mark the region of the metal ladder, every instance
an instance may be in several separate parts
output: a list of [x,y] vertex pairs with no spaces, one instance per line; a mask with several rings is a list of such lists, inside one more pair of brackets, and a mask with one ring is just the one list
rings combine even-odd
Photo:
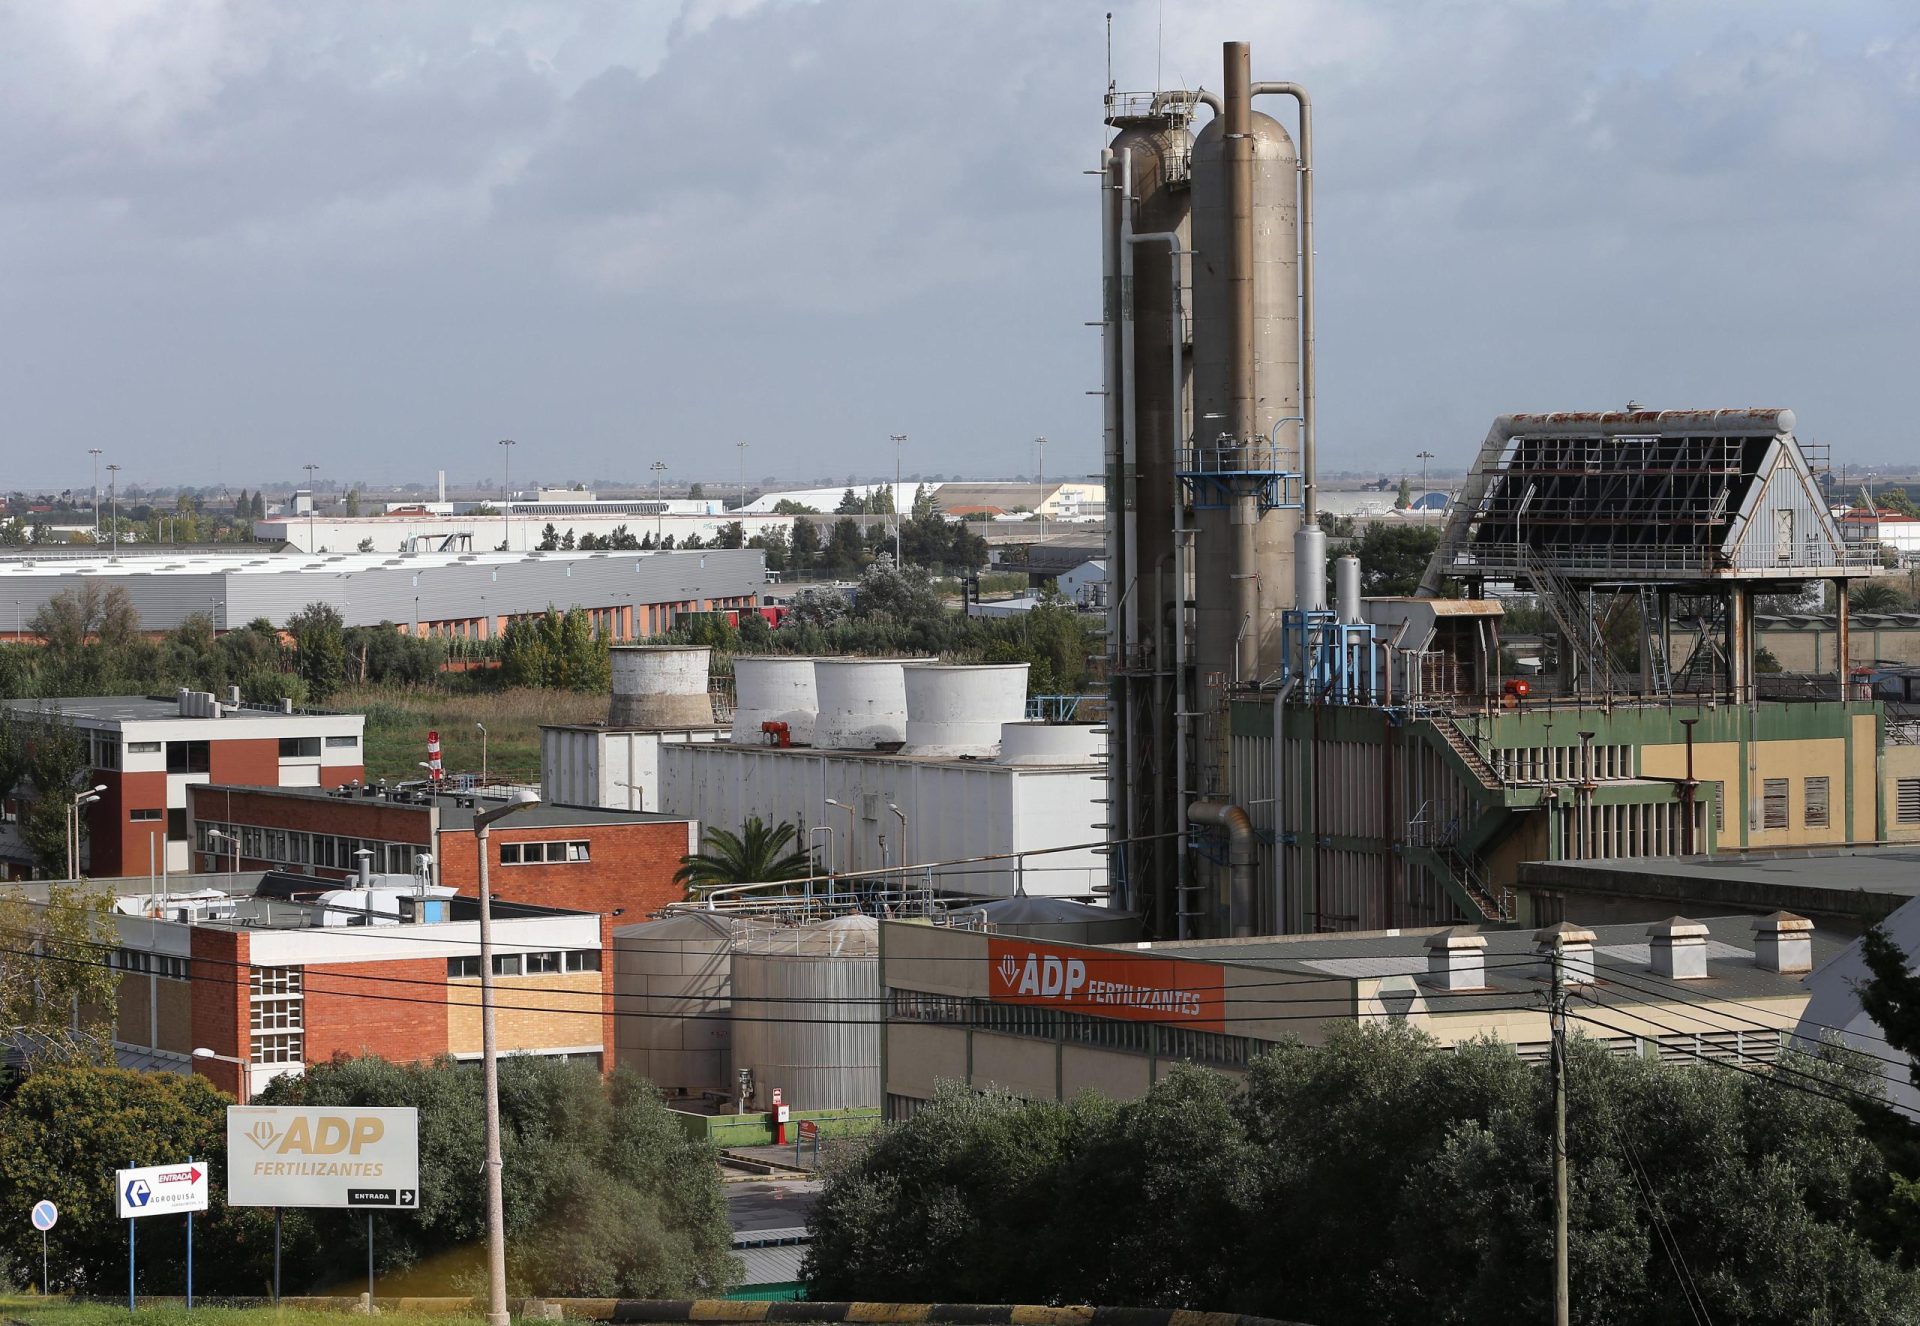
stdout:
[[1572,651],[1589,680],[1590,689],[1603,693],[1613,690],[1612,670],[1608,663],[1604,646],[1597,650],[1590,647],[1586,631],[1576,624],[1576,615],[1581,615],[1579,594],[1572,584],[1561,576],[1529,546],[1523,543],[1519,547],[1521,562],[1541,604],[1553,619],[1560,632],[1564,648]]
[[1670,697],[1673,693],[1673,680],[1668,656],[1666,651],[1658,588],[1650,583],[1638,586],[1638,604],[1641,616],[1642,631],[1647,643],[1646,650],[1649,672],[1643,683],[1653,695]]

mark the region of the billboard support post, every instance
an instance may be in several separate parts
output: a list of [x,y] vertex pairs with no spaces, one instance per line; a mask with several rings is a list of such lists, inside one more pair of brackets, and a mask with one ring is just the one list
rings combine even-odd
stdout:
[[[193,1212],[189,1208],[186,1218],[186,1279],[185,1283],[187,1311],[191,1312],[193,1304]],[[189,1157],[189,1167],[194,1161]]]
[[281,1253],[282,1209],[276,1205],[274,1209],[274,1255],[273,1298],[274,1304],[278,1306],[281,1295]]
[[129,1284],[128,1303],[130,1316],[135,1312],[135,1279],[137,1219],[129,1217],[127,1221],[129,1236]]

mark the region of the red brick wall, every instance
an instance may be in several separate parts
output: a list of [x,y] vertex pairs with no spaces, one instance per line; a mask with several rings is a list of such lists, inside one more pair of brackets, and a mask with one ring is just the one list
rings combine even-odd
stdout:
[[612,942],[612,932],[616,925],[625,923],[624,919],[618,922],[610,916],[602,915],[600,923],[600,938],[602,978],[603,1015],[601,1068],[604,1076],[611,1074],[615,1067],[616,1049],[616,1035],[615,966]]
[[[495,896],[507,901],[606,914],[622,909],[621,924],[637,923],[668,903],[683,900],[686,892],[672,880],[687,849],[687,827],[683,820],[554,828],[524,829],[503,825],[490,831],[490,887]],[[471,896],[477,892],[476,838],[471,831],[442,831],[440,846],[441,882]],[[500,865],[499,850],[502,843],[579,840],[589,842],[590,861],[533,865]]]
[[[191,1020],[194,1048],[209,1048],[220,1054],[246,1059],[250,1058],[249,936],[245,933],[195,927],[191,932]],[[195,1059],[194,1070],[209,1077],[221,1089],[238,1096],[240,1067],[236,1064]]]
[[373,1054],[399,1063],[427,1059],[448,1052],[447,975],[445,958],[395,960],[345,964],[309,965],[305,970],[306,1061],[323,1063],[337,1053],[355,1056]]
[[[308,795],[284,795],[195,785],[187,789],[192,820],[222,822],[416,844],[424,850],[430,848],[430,811],[426,806],[399,805],[378,798],[319,798]],[[353,873],[350,869],[313,868],[308,872],[321,877],[344,878]],[[265,869],[272,863],[241,856],[241,869]],[[223,848],[217,868],[224,871],[231,867],[227,848]]]
[[[145,875],[149,864],[147,844],[150,837],[158,834],[164,847],[167,785],[164,772],[128,773],[110,770],[94,770],[94,785],[105,785],[100,801],[86,808],[89,841],[86,855],[91,876]],[[163,817],[158,821],[129,822],[128,815],[132,809],[159,809]],[[155,861],[164,866],[164,852],[155,854]]]
[[276,738],[238,740],[212,740],[209,745],[209,774],[211,782],[235,785],[277,786],[279,782],[279,746]]

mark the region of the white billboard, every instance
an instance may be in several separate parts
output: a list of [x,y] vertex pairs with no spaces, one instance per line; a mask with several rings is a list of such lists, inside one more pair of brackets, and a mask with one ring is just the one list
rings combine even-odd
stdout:
[[413,1108],[234,1106],[227,1110],[228,1205],[276,1207],[338,1207],[416,1209],[419,1204],[417,1111]]
[[176,1165],[133,1168],[116,1170],[116,1185],[119,1218],[136,1218],[159,1214],[178,1214],[208,1210],[208,1173],[199,1163],[184,1163]]

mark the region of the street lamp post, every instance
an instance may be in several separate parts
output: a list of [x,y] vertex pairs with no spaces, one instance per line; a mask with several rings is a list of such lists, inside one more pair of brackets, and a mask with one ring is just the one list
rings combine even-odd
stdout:
[[93,509],[94,543],[98,545],[100,528],[99,473],[99,458],[103,453],[101,448],[89,448],[89,454],[93,459],[92,502]]
[[747,491],[745,479],[745,452],[751,443],[740,441],[735,443],[739,458],[739,470],[740,508],[742,512],[747,504]]
[[656,550],[663,540],[663,505],[661,493],[661,477],[668,467],[664,462],[656,460],[649,467],[654,476],[656,509]]
[[239,1069],[237,1098],[239,1106],[246,1106],[250,1099],[250,1064],[245,1058],[221,1054],[208,1047],[197,1047],[191,1052],[194,1059],[205,1061],[214,1061],[236,1065]]
[[502,450],[503,460],[502,512],[503,518],[503,549],[511,552],[511,532],[510,519],[511,505],[510,464],[511,450],[517,443],[512,439],[500,439],[498,444]]
[[1037,480],[1042,491],[1036,502],[1036,515],[1038,516],[1040,536],[1044,538],[1045,534],[1044,449],[1049,440],[1044,436],[1039,436],[1034,439],[1037,453]]
[[900,891],[904,902],[906,886],[906,869],[911,864],[908,815],[896,804],[889,802],[888,810],[897,818],[900,824],[900,843],[899,852],[901,869],[900,876]]
[[113,555],[117,556],[118,525],[117,510],[117,474],[121,467],[118,463],[106,466],[109,473],[111,520],[111,544]]
[[1424,520],[1426,511],[1425,500],[1429,489],[1428,470],[1428,463],[1433,458],[1433,453],[1424,449],[1416,454],[1416,458],[1422,460],[1422,484],[1419,504]]
[[476,721],[475,725],[480,734],[482,742],[482,761],[481,782],[484,787],[487,783],[487,749],[488,731],[484,723]]
[[303,466],[308,478],[309,516],[309,545],[307,552],[311,554],[318,552],[315,531],[315,522],[317,502],[316,474],[319,466],[313,463],[309,463]]
[[847,871],[857,871],[860,866],[856,856],[857,822],[857,814],[853,806],[832,798],[825,798],[824,804],[845,811],[849,817],[848,856]]
[[100,798],[100,794],[109,789],[104,785],[98,785],[74,794],[67,813],[68,829],[67,851],[68,879],[79,879],[80,821],[81,807],[96,803]]
[[895,562],[896,568],[904,567],[901,540],[900,484],[901,468],[901,452],[904,445],[909,439],[909,434],[894,434],[889,436],[896,448],[896,476],[892,500],[895,528]]
[[498,1073],[495,1024],[489,869],[489,834],[491,825],[510,814],[539,805],[539,799],[522,788],[503,804],[475,814],[473,821],[478,863],[480,975],[483,1050],[482,1055],[485,1110],[485,1151],[488,1276],[488,1326],[510,1326],[507,1299]]
[[[213,829],[209,829],[206,836],[210,839],[217,839],[231,844],[231,872],[235,875],[239,874],[238,867],[240,840],[236,833]],[[217,869],[217,856],[214,862]]]

